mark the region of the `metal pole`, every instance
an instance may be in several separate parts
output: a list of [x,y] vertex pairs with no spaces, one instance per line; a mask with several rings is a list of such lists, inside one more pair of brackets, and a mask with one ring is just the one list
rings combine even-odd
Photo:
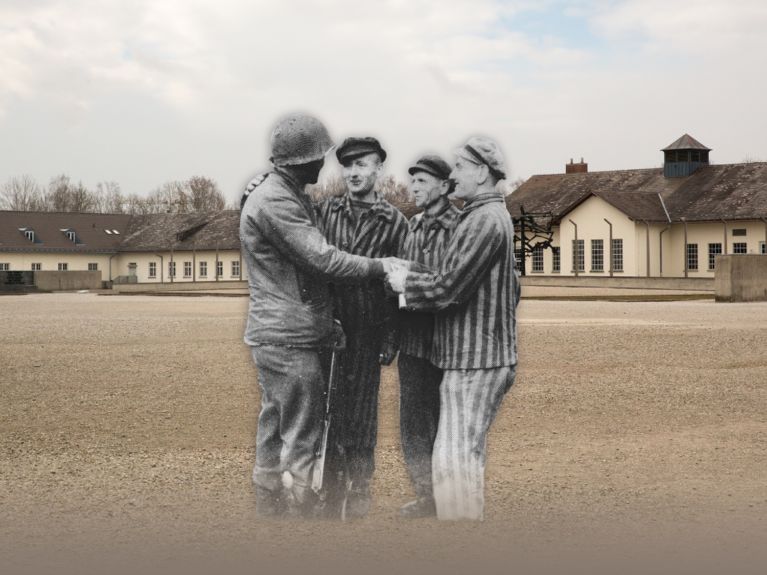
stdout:
[[684,225],[684,277],[688,279],[688,256],[687,258],[688,232],[687,223],[685,218],[680,218]]
[[574,227],[574,241],[572,254],[574,276],[578,278],[579,272],[578,262],[576,260],[576,249],[580,255],[580,250],[578,246],[578,229],[577,224],[568,218],[568,220]]
[[613,226],[611,222],[605,218],[602,219],[608,224],[609,228],[609,273],[610,277],[613,277],[613,271],[612,250],[613,230]]

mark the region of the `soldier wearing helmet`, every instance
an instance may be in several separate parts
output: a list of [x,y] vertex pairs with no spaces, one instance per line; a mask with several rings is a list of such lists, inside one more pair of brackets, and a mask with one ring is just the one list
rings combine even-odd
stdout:
[[389,262],[349,254],[328,244],[318,228],[313,207],[304,189],[306,185],[317,181],[325,156],[333,144],[324,125],[314,117],[297,114],[283,119],[275,127],[271,139],[273,169],[251,181],[243,197],[240,227],[241,244],[247,269],[250,294],[249,309],[244,340],[249,346],[259,373],[261,403],[256,442],[256,460],[253,475],[258,513],[265,516],[293,515],[306,516],[313,514],[314,495],[309,486],[317,446],[322,433],[322,411],[327,359],[334,340],[334,326],[328,281],[366,282],[381,279],[390,268]]
[[[341,402],[335,429],[336,439],[346,455],[346,469],[350,486],[340,484],[329,499],[343,501],[347,496],[346,517],[365,517],[370,507],[370,483],[374,469],[374,454],[377,430],[377,411],[381,364],[388,365],[394,359],[397,344],[396,299],[387,297],[382,283],[370,282],[363,285],[334,285],[336,312],[345,332],[347,345],[341,365],[341,377],[338,385]],[[370,137],[350,137],[336,151],[348,192],[341,197],[329,198],[318,207],[322,229],[328,242],[351,254],[377,258],[398,256],[408,232],[406,218],[375,189],[387,154],[377,139]]]

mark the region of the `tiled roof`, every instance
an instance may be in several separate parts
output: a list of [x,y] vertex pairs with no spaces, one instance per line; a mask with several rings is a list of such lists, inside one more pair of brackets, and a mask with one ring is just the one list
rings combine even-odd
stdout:
[[[592,195],[601,196],[629,216],[639,219],[648,219],[650,213],[658,216],[660,220],[667,220],[657,197],[659,193],[665,198],[672,194],[682,182],[677,178],[665,178],[662,169],[639,169],[568,174],[537,175],[530,178],[506,198],[507,207],[514,218],[521,215],[521,206],[527,212],[553,213],[555,223]],[[632,202],[623,201],[616,195],[626,193],[635,194],[639,193],[648,194],[655,199],[636,196],[637,202],[635,209]],[[656,201],[661,213],[650,206]]]
[[[116,253],[120,244],[130,231],[132,220],[131,215],[53,212],[0,211],[0,251],[56,252],[109,253]],[[30,241],[25,235],[23,229],[34,231],[34,242]],[[74,232],[75,242],[68,237],[66,231]]]
[[672,221],[704,221],[724,219],[759,219],[767,216],[767,163],[747,163],[707,166],[699,167],[691,176],[680,178],[665,178],[661,169],[644,169],[573,174],[538,175],[530,178],[507,198],[507,206],[514,217],[519,217],[521,205],[527,212],[552,212],[555,223],[592,195],[600,197],[633,219],[652,221],[668,221],[659,193]]
[[704,221],[724,219],[734,219],[738,220],[767,218],[767,162],[703,166],[686,178],[681,186],[668,200],[667,206],[674,220],[679,220],[683,217],[688,221]]
[[240,250],[239,233],[240,212],[233,210],[225,210],[211,214],[154,214],[141,216],[132,234],[125,238],[121,246],[121,251],[166,251],[172,249],[177,251],[207,249]]

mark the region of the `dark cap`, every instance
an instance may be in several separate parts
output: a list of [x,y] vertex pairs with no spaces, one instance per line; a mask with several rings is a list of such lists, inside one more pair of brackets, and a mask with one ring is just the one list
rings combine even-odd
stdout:
[[383,163],[386,159],[387,155],[385,150],[381,146],[378,140],[372,137],[350,137],[345,139],[341,145],[336,150],[336,154],[338,161],[342,164],[355,158],[372,153],[377,153]]
[[497,179],[501,180],[506,178],[506,171],[503,156],[496,142],[486,137],[477,136],[470,138],[464,146],[455,151],[456,155],[460,156],[476,164],[484,164],[488,166],[491,172],[495,175]]
[[417,172],[420,171],[428,173],[442,180],[448,179],[452,170],[451,166],[440,157],[436,155],[425,155],[418,160],[415,164],[408,169],[408,173],[412,175]]

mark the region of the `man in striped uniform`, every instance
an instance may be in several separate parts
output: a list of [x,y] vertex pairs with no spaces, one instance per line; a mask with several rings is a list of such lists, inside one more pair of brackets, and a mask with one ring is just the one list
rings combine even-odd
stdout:
[[[400,508],[400,515],[407,518],[432,516],[436,513],[432,484],[432,453],[440,411],[439,389],[443,371],[432,363],[432,343],[434,328],[434,317],[432,313],[414,312],[403,315],[400,324],[400,349],[398,363],[400,386],[400,427],[402,448],[409,475],[417,497]],[[410,232],[403,248],[402,258],[423,265],[429,269],[437,268],[442,259],[447,242],[457,223],[460,212],[447,198],[451,188],[449,178],[451,167],[440,156],[428,155],[419,159],[408,171],[411,176],[409,188],[415,199],[416,206],[425,210],[410,220]]]
[[[341,445],[345,453],[348,478],[351,482],[346,510],[347,517],[365,517],[370,507],[370,482],[374,469],[374,451],[376,442],[378,395],[381,364],[390,364],[396,354],[396,325],[397,305],[393,298],[388,298],[380,281],[359,285],[335,284],[335,312],[345,332],[347,347],[343,355],[338,386],[335,431],[335,441]],[[374,189],[387,153],[374,137],[358,138],[346,138],[336,152],[348,190],[344,196],[327,200],[318,206],[320,225],[329,243],[349,253],[373,258],[398,256],[408,232],[407,222],[403,215]],[[328,495],[329,508],[345,489],[346,485],[341,485]]]
[[515,311],[517,296],[514,266],[513,225],[502,195],[495,185],[505,177],[503,157],[495,142],[484,137],[473,137],[456,152],[456,162],[450,178],[455,182],[455,196],[466,201],[459,222],[449,242],[444,260],[436,271],[427,273],[399,269],[389,274],[389,283],[394,290],[400,292],[400,306],[413,310],[437,312],[435,328],[436,365],[445,370],[440,389],[440,418],[432,460],[433,485],[438,517],[442,519],[463,519],[482,520],[484,511],[484,478],[486,435],[503,398],[514,381],[517,360]]

